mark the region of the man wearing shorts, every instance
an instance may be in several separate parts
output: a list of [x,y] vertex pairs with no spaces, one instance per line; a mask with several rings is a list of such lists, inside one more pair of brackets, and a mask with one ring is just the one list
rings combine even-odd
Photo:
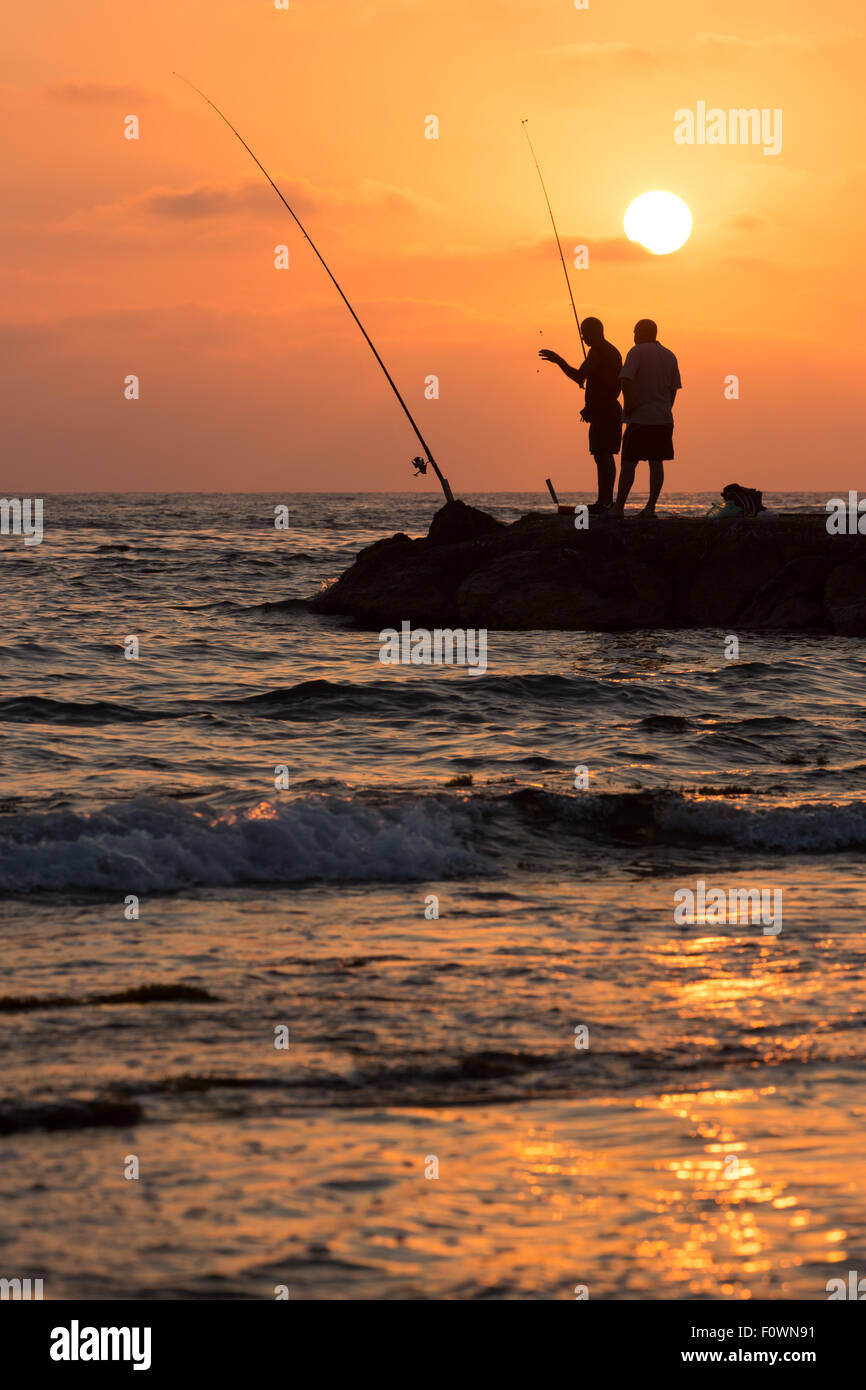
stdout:
[[664,483],[664,461],[674,459],[672,406],[677,393],[682,385],[676,356],[657,341],[657,325],[652,320],[642,319],[634,327],[634,347],[630,349],[620,372],[626,427],[622,445],[622,458],[617,498],[608,515],[621,518],[634,480],[636,464],[645,459],[649,466],[649,497],[641,516],[654,518],[656,504]]
[[585,404],[580,417],[589,423],[589,450],[596,463],[598,483],[598,499],[587,510],[594,515],[606,512],[612,507],[615,476],[615,456],[620,450],[622,434],[622,408],[618,399],[621,390],[619,380],[622,358],[616,347],[605,339],[603,325],[597,318],[587,317],[580,326],[581,336],[590,349],[580,368],[574,368],[552,350],[542,349],[539,356],[558,365],[565,374],[585,389]]

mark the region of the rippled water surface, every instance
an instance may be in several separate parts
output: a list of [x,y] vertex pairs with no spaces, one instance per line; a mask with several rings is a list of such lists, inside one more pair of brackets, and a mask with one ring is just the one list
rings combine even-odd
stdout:
[[[0,1103],[4,1268],[46,1279],[46,1296],[269,1297],[284,1282],[294,1298],[569,1298],[576,1283],[598,1298],[824,1298],[826,1279],[866,1261],[861,1171],[866,944],[863,645],[855,640],[740,633],[739,660],[725,660],[725,632],[489,633],[487,674],[380,665],[378,636],[310,613],[307,600],[367,543],[398,530],[423,535],[435,497],[385,496],[48,497],[42,546],[0,539],[6,603],[0,688],[4,1095]],[[676,894],[706,885],[779,894],[779,930],[702,911],[675,919]],[[546,500],[501,495],[469,499],[509,520]],[[672,498],[668,511],[703,512],[711,499]],[[274,529],[274,506],[290,504],[290,530]],[[128,1154],[142,1164],[138,1182],[123,1177]],[[275,767],[286,765],[291,786],[275,791]],[[823,501],[798,495],[783,505],[811,509]],[[129,635],[141,644],[137,662],[123,658]]]

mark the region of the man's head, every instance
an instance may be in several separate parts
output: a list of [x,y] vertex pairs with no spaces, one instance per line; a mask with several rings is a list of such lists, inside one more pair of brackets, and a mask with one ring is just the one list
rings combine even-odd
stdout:
[[581,324],[581,334],[584,342],[590,346],[595,346],[601,344],[604,339],[604,331],[602,322],[598,319],[594,317],[586,317]]
[[636,323],[634,330],[634,338],[635,344],[647,343],[657,341],[658,329],[656,323],[649,319],[642,319]]

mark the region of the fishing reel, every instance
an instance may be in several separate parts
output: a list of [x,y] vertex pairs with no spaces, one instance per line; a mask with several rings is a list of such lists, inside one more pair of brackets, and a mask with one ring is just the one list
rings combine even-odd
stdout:
[[414,470],[413,476],[426,475],[428,466],[427,460],[421,456],[417,456],[411,460]]

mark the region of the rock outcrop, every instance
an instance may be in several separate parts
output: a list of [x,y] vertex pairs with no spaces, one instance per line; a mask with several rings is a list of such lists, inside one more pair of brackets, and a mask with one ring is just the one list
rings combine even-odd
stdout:
[[577,530],[570,515],[532,513],[507,526],[475,508],[458,502],[445,505],[434,517],[427,538],[412,539],[402,533],[365,548],[339,580],[312,600],[315,611],[348,616],[364,627],[397,627],[406,619],[416,626],[548,630],[726,627],[733,631],[766,630],[866,636],[866,537],[828,535],[825,514],[796,513],[723,520],[668,518],[652,522],[590,518],[588,530]]

